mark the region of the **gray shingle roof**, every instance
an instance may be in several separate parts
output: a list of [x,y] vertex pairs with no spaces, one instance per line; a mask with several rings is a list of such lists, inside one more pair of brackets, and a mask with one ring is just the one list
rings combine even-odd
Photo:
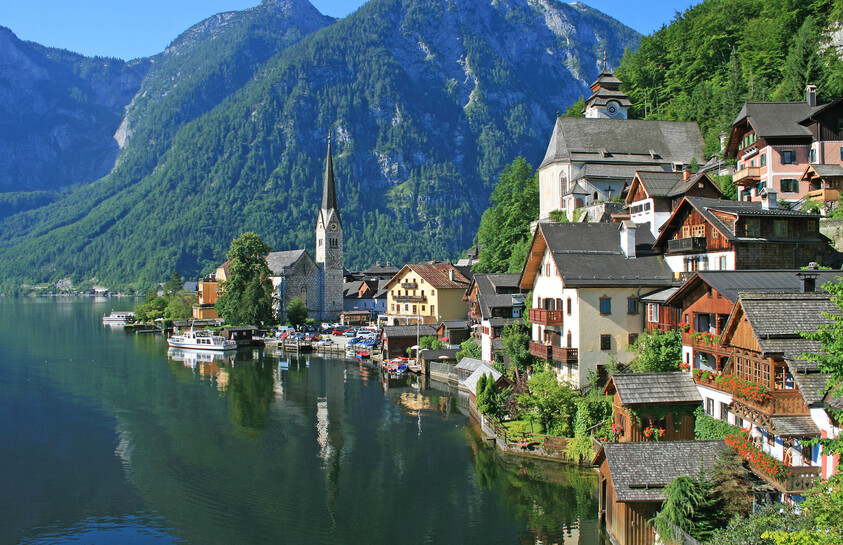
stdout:
[[621,402],[625,405],[664,403],[681,403],[702,402],[702,398],[691,375],[686,372],[667,372],[663,373],[641,373],[615,374],[611,376],[604,391],[611,394],[615,390],[619,395]]
[[[724,271],[699,271],[678,290],[676,295],[668,303],[677,302],[688,293],[692,293],[700,283],[708,284],[730,302],[736,302],[740,292],[787,292],[796,293],[802,291],[803,279],[796,275],[807,271],[799,269],[785,269],[781,270],[746,270]],[[823,284],[843,277],[843,271],[837,270],[817,270],[811,272],[817,275],[816,282],[817,290]]]
[[473,371],[485,363],[481,360],[472,358],[465,357],[460,360],[456,366],[457,369],[461,369],[474,372]]
[[309,255],[306,250],[302,249],[294,250],[272,252],[266,256],[266,260],[268,267],[273,275],[284,275],[284,269],[289,267],[298,261],[305,254]]
[[839,164],[811,164],[810,166],[819,176],[823,178],[830,177],[843,177],[843,166]]
[[[695,157],[700,161],[703,157],[703,139],[696,123],[642,120],[626,120],[583,118],[567,118],[559,117],[556,122],[542,165],[558,160],[581,160],[592,156],[604,163],[669,164],[675,162],[687,164]],[[604,158],[601,149],[607,150],[611,156]],[[651,156],[651,151],[656,151],[656,157]]]
[[746,102],[733,123],[733,126],[748,118],[750,124],[755,130],[759,137],[765,138],[774,137],[802,137],[811,138],[811,133],[807,127],[801,126],[798,122],[810,115],[813,109],[808,103],[804,102]]
[[423,324],[418,326],[414,325],[385,326],[383,330],[384,332],[384,337],[389,338],[412,337],[417,337],[434,336],[438,333],[435,327],[427,324]]
[[665,500],[664,487],[677,477],[684,476],[696,477],[702,471],[708,474],[714,465],[718,451],[728,448],[722,441],[662,441],[653,442],[605,443],[597,457],[598,461],[604,456],[608,463],[617,500],[621,502],[644,501],[661,501]]
[[421,350],[421,358],[428,361],[443,359],[454,360],[459,349],[438,349],[434,350]]
[[495,381],[503,375],[484,361],[480,364],[465,381],[464,385],[468,390],[476,395],[476,389],[477,383],[481,375],[486,374],[490,374]]
[[776,435],[781,436],[820,436],[820,431],[816,424],[810,416],[771,416],[772,427]]
[[652,235],[649,229],[636,228],[636,258],[626,258],[620,247],[620,228],[618,224],[610,223],[592,223],[540,223],[539,227],[553,256],[554,260],[565,285],[571,287],[629,285],[640,286],[669,286],[674,275],[662,257],[653,255],[652,250]]
[[827,389],[827,382],[829,375],[818,372],[808,373],[800,372],[792,366],[790,366],[796,383],[805,403],[809,406],[822,401],[826,395]]
[[520,273],[497,273],[495,274],[475,274],[473,280],[477,288],[477,297],[480,308],[482,319],[489,319],[492,314],[490,308],[510,308],[513,306],[512,301],[512,295],[521,293],[519,286]]
[[639,298],[642,303],[664,303],[674,294],[680,289],[677,287],[671,287],[647,293]]

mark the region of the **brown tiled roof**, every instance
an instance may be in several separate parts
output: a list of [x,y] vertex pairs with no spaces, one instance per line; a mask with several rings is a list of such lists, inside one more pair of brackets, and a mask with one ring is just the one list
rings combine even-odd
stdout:
[[[463,275],[459,270],[449,263],[435,263],[433,264],[412,264],[407,266],[434,288],[439,289],[465,289],[471,281]],[[450,281],[450,271],[454,271],[454,281]]]

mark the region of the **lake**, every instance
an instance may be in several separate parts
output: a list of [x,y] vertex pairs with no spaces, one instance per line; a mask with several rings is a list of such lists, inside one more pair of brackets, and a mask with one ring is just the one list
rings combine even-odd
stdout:
[[265,348],[241,349],[228,357],[169,349],[161,335],[136,335],[101,325],[102,314],[132,308],[133,299],[13,298],[0,299],[0,543],[49,544],[67,543],[214,544],[303,543],[371,544],[418,543],[559,543],[588,545],[606,543],[597,521],[596,473],[579,467],[504,456],[482,442],[453,390],[444,385],[416,380],[387,381],[369,364],[333,357],[281,355]]

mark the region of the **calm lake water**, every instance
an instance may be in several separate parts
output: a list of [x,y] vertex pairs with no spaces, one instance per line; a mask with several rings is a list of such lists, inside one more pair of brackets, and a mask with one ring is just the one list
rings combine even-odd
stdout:
[[344,358],[286,357],[261,348],[218,359],[190,352],[170,353],[162,336],[130,334],[101,325],[103,312],[132,309],[132,300],[42,299],[0,299],[0,543],[50,544],[67,543],[215,544],[302,543],[485,543],[605,543],[596,519],[596,477],[593,472],[572,466],[504,457],[481,443],[459,403],[457,393],[440,384],[423,385],[411,380],[384,382],[376,369]]

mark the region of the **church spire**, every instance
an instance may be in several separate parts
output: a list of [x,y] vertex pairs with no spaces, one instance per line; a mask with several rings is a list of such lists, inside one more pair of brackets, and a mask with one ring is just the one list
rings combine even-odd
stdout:
[[321,207],[323,211],[332,210],[337,210],[337,215],[339,215],[338,211],[335,186],[331,145],[331,133],[329,129],[328,138],[328,146],[325,170],[323,184],[323,194]]

